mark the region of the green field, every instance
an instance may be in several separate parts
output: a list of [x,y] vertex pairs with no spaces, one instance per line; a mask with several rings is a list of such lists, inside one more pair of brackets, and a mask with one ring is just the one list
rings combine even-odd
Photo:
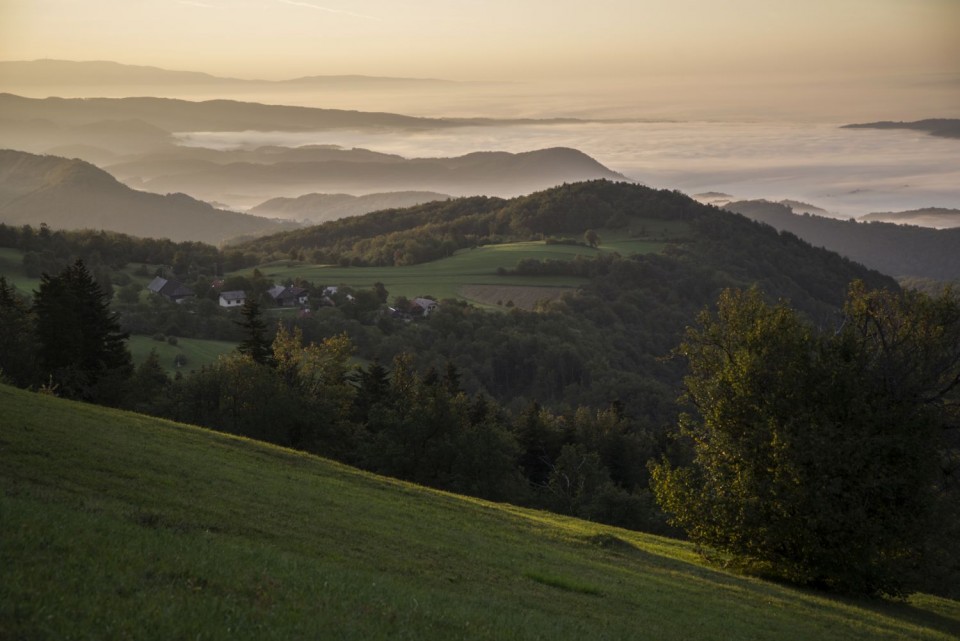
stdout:
[[0,387],[0,638],[36,640],[82,638],[123,639],[639,639],[955,639],[960,633],[960,603],[921,595],[901,603],[841,599],[735,575],[703,565],[688,544],[534,511],[464,498],[370,475],[315,457],[178,424]]
[[[340,267],[316,265],[291,261],[280,261],[259,266],[260,271],[267,277],[279,282],[289,279],[301,278],[319,285],[344,285],[356,288],[370,288],[377,282],[383,283],[392,296],[404,296],[408,298],[429,295],[438,298],[465,298],[471,302],[489,305],[491,301],[471,298],[465,295],[464,285],[481,285],[515,287],[574,288],[584,284],[587,279],[559,276],[497,276],[497,268],[513,269],[521,259],[530,258],[542,260],[571,260],[578,255],[592,258],[603,252],[618,252],[622,254],[658,252],[664,247],[662,242],[613,237],[596,249],[582,246],[560,245],[548,245],[541,241],[522,242],[485,246],[457,251],[453,256],[435,261],[411,266],[385,267]],[[252,270],[243,270],[248,275]]]
[[[172,374],[179,370],[187,371],[196,370],[203,366],[216,362],[220,355],[226,354],[236,349],[236,343],[225,341],[208,340],[189,338],[177,338],[177,345],[171,345],[167,342],[155,340],[152,336],[131,335],[128,344],[135,364],[138,365],[146,359],[153,348],[157,351],[161,364],[168,373]],[[174,360],[177,355],[183,355],[187,359],[185,365],[180,368],[176,367]]]
[[23,270],[23,252],[17,249],[0,247],[0,274],[6,278],[7,282],[15,286],[21,294],[28,295],[34,290],[39,288],[40,279],[26,276]]

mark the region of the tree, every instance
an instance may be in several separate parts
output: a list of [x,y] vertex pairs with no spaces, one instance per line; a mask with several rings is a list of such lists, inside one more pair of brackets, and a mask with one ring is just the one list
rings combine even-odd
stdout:
[[130,392],[124,400],[124,407],[141,413],[152,414],[161,414],[166,401],[166,391],[170,384],[170,379],[161,365],[159,356],[155,348],[151,350],[147,358],[136,369],[131,380],[132,382]]
[[590,247],[597,248],[601,241],[600,237],[596,231],[592,229],[587,229],[584,234],[584,239]]
[[33,311],[36,317],[36,335],[39,345],[39,360],[42,376],[54,383],[61,394],[67,397],[112,405],[118,404],[122,400],[128,379],[133,371],[131,357],[126,345],[127,334],[122,332],[116,315],[110,311],[108,298],[86,268],[81,259],[56,276],[42,275],[39,288],[34,297]]
[[665,462],[653,467],[653,487],[659,502],[694,541],[732,554],[743,563],[800,583],[819,585],[842,591],[875,594],[902,594],[913,588],[934,528],[934,508],[944,442],[942,429],[956,418],[956,394],[960,380],[960,301],[950,295],[937,301],[915,293],[868,292],[859,284],[852,287],[838,331],[818,332],[785,304],[767,305],[758,290],[723,292],[715,313],[702,313],[698,328],[689,329],[678,351],[689,364],[685,396],[693,411],[682,416],[679,429],[692,445],[693,461],[677,468]]
[[11,284],[9,285],[4,277],[0,275],[0,380],[5,380],[18,386],[24,387],[34,383],[37,375],[36,364],[36,344],[33,329],[33,319],[28,306],[19,296]]
[[271,364],[273,351],[271,341],[267,339],[266,325],[262,318],[259,304],[251,298],[247,298],[240,311],[244,320],[236,322],[246,331],[246,336],[240,343],[237,348],[240,353],[248,356],[255,362],[259,364]]

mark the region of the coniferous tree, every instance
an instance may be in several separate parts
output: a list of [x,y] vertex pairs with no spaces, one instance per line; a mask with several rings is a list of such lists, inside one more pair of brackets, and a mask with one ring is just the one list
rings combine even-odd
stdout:
[[33,321],[29,308],[3,276],[0,276],[0,380],[5,380],[18,386],[24,387],[34,383],[37,375],[36,360],[36,344],[33,332]]
[[109,310],[109,300],[80,259],[54,277],[43,273],[39,288],[34,297],[33,311],[36,317],[36,335],[39,346],[39,361],[42,377],[56,385],[59,393],[66,397],[112,405],[118,404],[122,400],[129,377],[133,370],[131,357],[126,345],[128,334],[121,332],[117,316]]
[[241,353],[247,355],[258,364],[271,364],[273,359],[272,343],[267,337],[266,325],[262,318],[259,304],[248,297],[241,309],[243,320],[237,322],[246,332],[246,336],[236,349]]

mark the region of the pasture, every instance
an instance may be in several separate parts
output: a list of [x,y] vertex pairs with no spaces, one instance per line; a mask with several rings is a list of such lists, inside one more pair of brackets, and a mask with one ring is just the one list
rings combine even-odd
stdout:
[[960,635],[960,603],[922,594],[904,602],[846,599],[741,576],[705,564],[686,543],[546,513],[462,497],[368,474],[318,457],[194,427],[0,386],[0,639],[246,639],[594,639],[893,640],[951,640]]

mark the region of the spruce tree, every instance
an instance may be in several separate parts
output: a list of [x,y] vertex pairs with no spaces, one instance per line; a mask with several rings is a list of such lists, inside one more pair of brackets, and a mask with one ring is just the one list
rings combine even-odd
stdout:
[[42,377],[55,385],[59,394],[66,397],[113,405],[117,404],[122,400],[128,380],[133,370],[131,357],[126,345],[128,335],[122,332],[116,315],[109,308],[109,299],[80,259],[54,277],[44,273],[34,297],[33,311],[36,317],[36,336],[39,346],[38,354]]
[[24,387],[34,383],[37,375],[36,364],[36,344],[33,332],[33,320],[28,306],[17,294],[12,285],[9,285],[4,277],[0,275],[0,380]]
[[245,302],[240,311],[243,320],[237,322],[246,332],[246,338],[238,345],[237,349],[240,353],[249,356],[254,362],[270,366],[273,362],[272,341],[268,340],[266,326],[262,318],[259,304],[248,298]]

